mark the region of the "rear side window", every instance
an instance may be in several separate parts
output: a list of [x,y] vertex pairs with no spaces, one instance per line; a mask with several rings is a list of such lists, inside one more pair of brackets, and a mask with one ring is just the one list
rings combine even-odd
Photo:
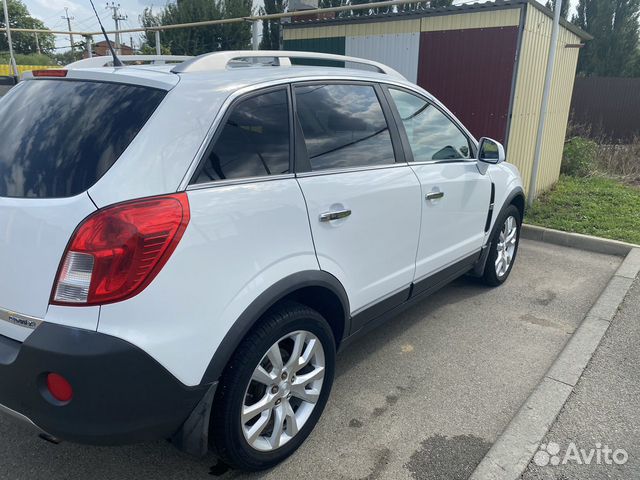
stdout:
[[22,82],[0,100],[0,196],[9,197],[47,198],[72,196],[87,190],[112,166],[145,124],[167,93],[162,90],[133,85],[71,80],[34,80]]
[[470,158],[471,152],[468,139],[462,132],[450,119],[434,106],[418,96],[396,89],[390,89],[391,95],[397,107],[412,150],[414,161],[447,160],[453,160]]
[[295,87],[297,113],[303,132],[311,167],[313,171],[329,169],[393,164],[395,160],[391,138],[388,126],[374,88],[368,85],[350,85],[328,84],[326,85],[307,85]]
[[285,88],[256,95],[240,102],[233,108],[222,129],[196,175],[195,183],[203,183],[213,181],[283,174],[290,172],[290,142],[288,97]]

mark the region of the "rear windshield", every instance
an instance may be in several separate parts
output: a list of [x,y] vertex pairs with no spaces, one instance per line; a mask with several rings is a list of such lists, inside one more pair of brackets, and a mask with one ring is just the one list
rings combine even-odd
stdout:
[[167,93],[162,90],[139,86],[100,82],[67,80],[33,80],[20,83],[0,100],[0,197],[52,198],[72,196],[87,190],[113,165],[144,125]]

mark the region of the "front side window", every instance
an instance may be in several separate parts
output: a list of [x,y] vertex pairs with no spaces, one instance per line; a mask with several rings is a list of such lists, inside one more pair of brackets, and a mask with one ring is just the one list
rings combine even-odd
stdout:
[[471,157],[471,153],[468,139],[456,125],[445,115],[433,105],[418,96],[396,89],[390,89],[391,95],[400,114],[415,161],[446,160],[467,159]]
[[255,95],[240,102],[234,106],[214,144],[197,173],[195,183],[283,174],[290,173],[290,156],[289,111],[287,93],[285,89]]
[[369,85],[350,85],[329,84],[296,86],[295,91],[298,117],[302,128],[312,171],[330,169],[393,164],[395,160],[391,138],[388,126],[374,88]]

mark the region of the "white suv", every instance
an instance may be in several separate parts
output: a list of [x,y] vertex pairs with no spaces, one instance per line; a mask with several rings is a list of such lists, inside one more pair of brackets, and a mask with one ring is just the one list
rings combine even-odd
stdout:
[[[106,57],[78,62],[63,70],[37,71],[0,99],[0,407],[58,438],[93,444],[116,444],[166,437],[188,452],[204,454],[210,446],[231,466],[251,470],[267,468],[289,456],[309,435],[325,407],[332,385],[337,349],[460,275],[471,273],[496,286],[507,279],[516,256],[525,198],[517,169],[504,161],[504,149],[489,138],[478,142],[440,102],[386,66],[361,59],[300,52],[219,52],[172,64],[172,58],[156,58],[153,65],[103,66]],[[291,66],[290,58],[324,62],[324,66]],[[341,67],[363,64],[377,72]]]

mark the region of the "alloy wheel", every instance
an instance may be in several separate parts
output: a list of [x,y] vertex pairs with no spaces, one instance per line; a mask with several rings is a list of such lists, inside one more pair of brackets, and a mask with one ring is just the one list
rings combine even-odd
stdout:
[[513,216],[509,216],[505,221],[500,232],[497,245],[497,256],[495,262],[495,270],[498,277],[503,277],[508,271],[512,263],[516,248],[518,227],[517,221]]
[[323,347],[319,339],[311,332],[300,330],[286,335],[272,345],[256,367],[249,382],[244,398],[241,415],[241,425],[244,436],[250,446],[259,451],[268,452],[281,447],[293,438],[307,422],[320,396],[325,373],[325,356]]

